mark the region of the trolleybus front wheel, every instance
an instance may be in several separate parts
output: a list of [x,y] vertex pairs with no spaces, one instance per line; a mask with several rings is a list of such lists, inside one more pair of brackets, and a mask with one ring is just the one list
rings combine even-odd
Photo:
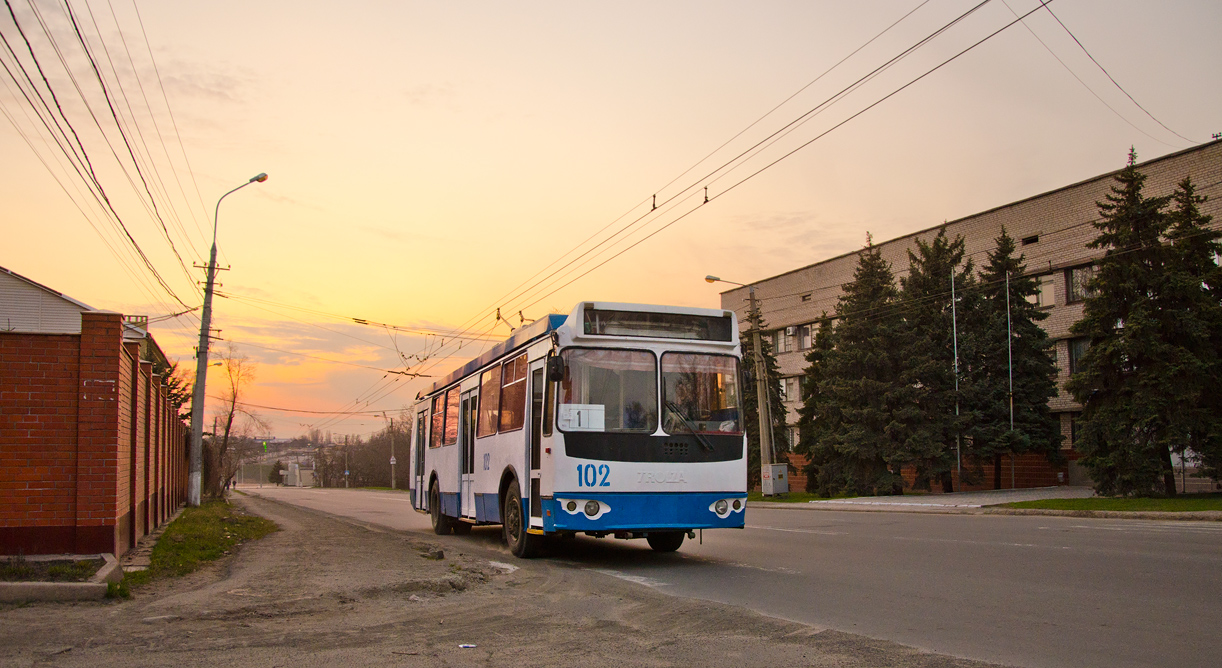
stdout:
[[446,535],[450,533],[452,526],[450,519],[442,513],[440,495],[437,482],[433,481],[430,487],[429,494],[429,509],[432,528],[435,534],[440,535]]
[[667,532],[651,532],[646,537],[648,544],[654,551],[663,552],[673,552],[679,549],[684,540],[685,533],[681,531],[669,531]]
[[505,540],[512,553],[517,557],[530,558],[539,555],[544,537],[528,534],[526,521],[522,509],[522,503],[519,488],[517,481],[512,481],[507,491],[503,511],[503,522]]

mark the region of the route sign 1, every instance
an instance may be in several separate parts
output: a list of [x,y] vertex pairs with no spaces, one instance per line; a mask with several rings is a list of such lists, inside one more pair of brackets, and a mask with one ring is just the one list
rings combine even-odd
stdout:
[[397,461],[395,457],[393,455],[390,459],[390,465],[392,465],[392,466],[397,464]]

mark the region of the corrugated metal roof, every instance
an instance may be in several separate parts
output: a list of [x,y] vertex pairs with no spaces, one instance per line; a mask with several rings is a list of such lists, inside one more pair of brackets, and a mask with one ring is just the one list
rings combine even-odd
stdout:
[[81,330],[80,312],[97,310],[96,309],[3,267],[0,267],[0,331],[59,334],[79,334]]

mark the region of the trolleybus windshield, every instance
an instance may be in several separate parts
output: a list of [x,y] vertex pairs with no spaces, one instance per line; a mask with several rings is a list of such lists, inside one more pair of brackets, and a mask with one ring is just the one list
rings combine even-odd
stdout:
[[742,434],[742,429],[739,418],[739,400],[737,384],[737,360],[732,356],[668,352],[661,357],[663,405],[663,429],[669,434],[698,433]]
[[557,421],[563,431],[654,433],[658,424],[657,380],[656,361],[653,353],[647,351],[569,348],[561,353],[565,363],[565,375],[561,385]]

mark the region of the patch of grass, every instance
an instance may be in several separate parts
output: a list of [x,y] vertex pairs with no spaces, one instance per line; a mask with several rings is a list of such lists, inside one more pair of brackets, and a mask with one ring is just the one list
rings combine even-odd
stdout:
[[264,518],[239,512],[236,508],[223,501],[213,501],[194,508],[189,507],[172,523],[168,526],[152,551],[149,568],[126,574],[124,580],[131,586],[138,586],[158,577],[186,575],[198,569],[206,562],[218,559],[228,554],[237,545],[246,541],[258,539],[279,530],[275,523]]
[[1075,510],[1119,511],[1138,512],[1171,512],[1222,511],[1222,493],[1184,495],[1173,498],[1113,498],[1103,497],[1076,499],[1055,499],[1019,502],[1003,504],[1002,507],[1026,509]]
[[812,501],[834,499],[853,498],[857,496],[853,494],[841,494],[828,497],[822,497],[817,494],[803,491],[799,492],[793,491],[781,496],[764,497],[760,491],[752,491],[748,493],[748,502],[760,502],[764,501],[768,502],[789,503],[806,503]]
[[35,561],[29,561],[20,557],[6,560],[0,565],[0,581],[65,582],[83,582],[89,580],[105,563],[103,559]]

